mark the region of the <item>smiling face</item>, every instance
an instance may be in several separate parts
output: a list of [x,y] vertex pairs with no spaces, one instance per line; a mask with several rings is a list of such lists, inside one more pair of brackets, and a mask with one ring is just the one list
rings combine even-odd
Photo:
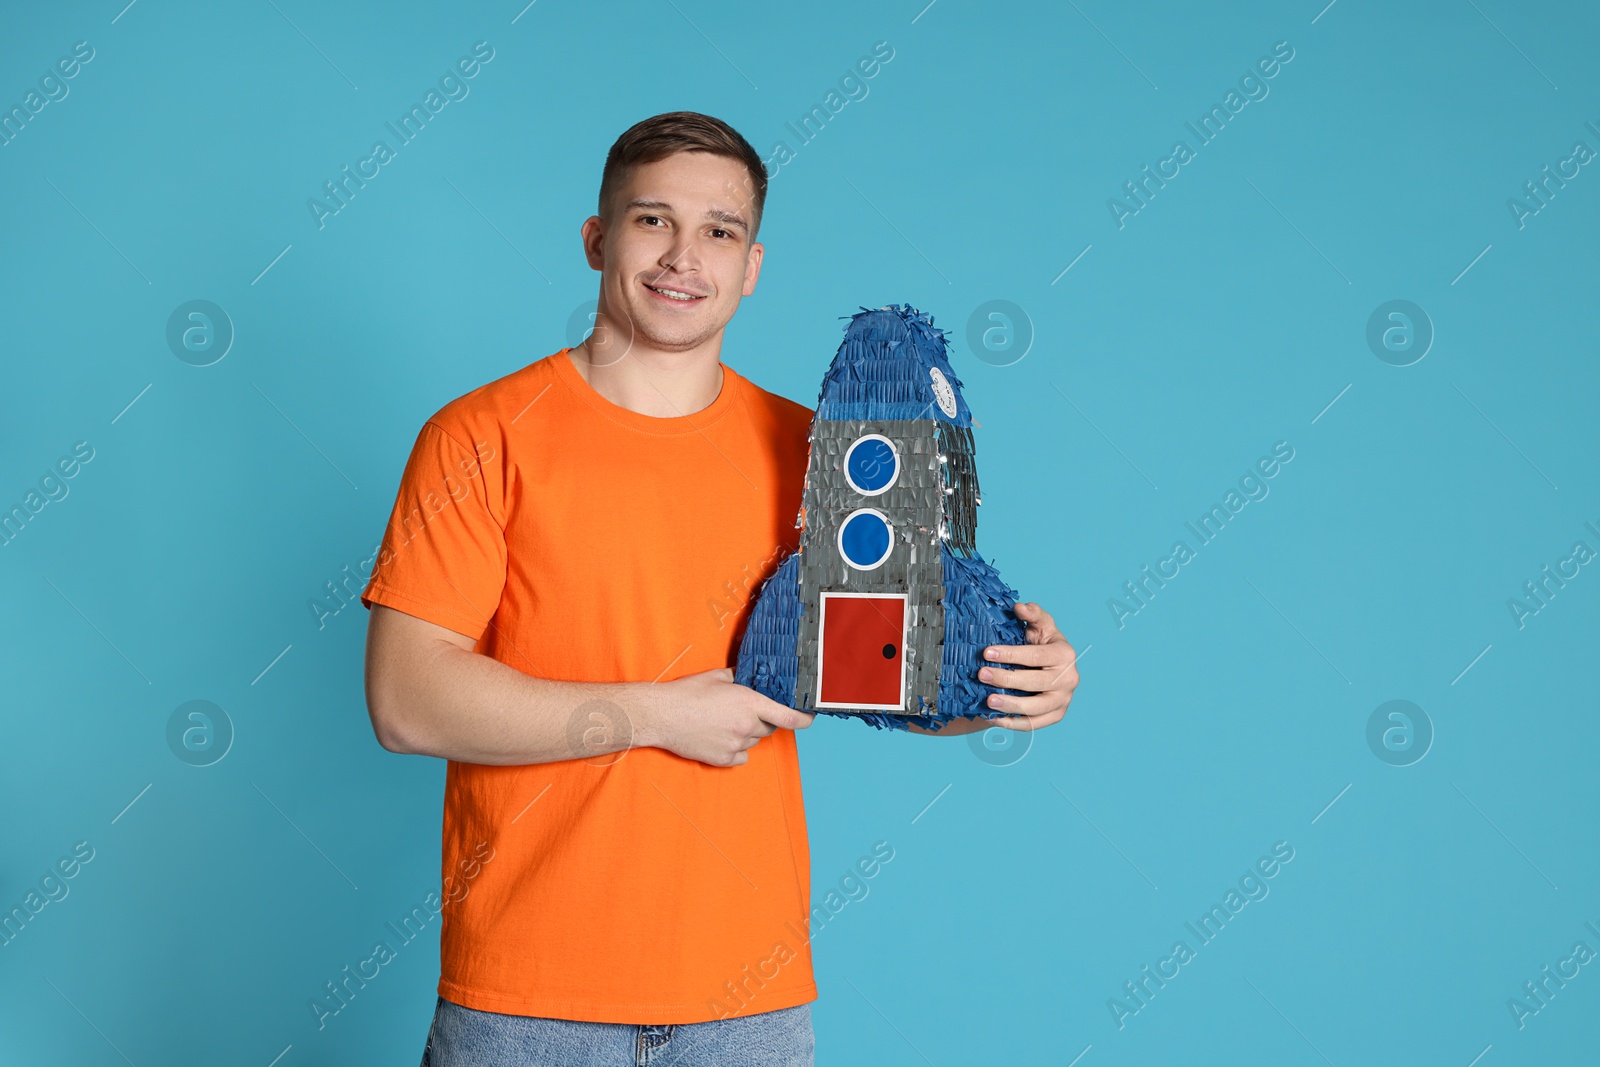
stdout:
[[721,331],[737,309],[740,299],[754,292],[764,249],[752,240],[753,206],[741,192],[749,188],[751,177],[739,161],[701,151],[684,151],[636,168],[617,188],[607,218],[592,216],[583,225],[584,247],[591,267],[602,272],[597,314],[637,353],[640,347],[669,352],[692,351],[708,344],[720,353]]

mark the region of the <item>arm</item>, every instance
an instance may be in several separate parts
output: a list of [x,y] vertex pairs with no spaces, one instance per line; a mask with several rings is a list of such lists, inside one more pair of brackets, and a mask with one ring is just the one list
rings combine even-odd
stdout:
[[1027,626],[1027,644],[1018,645],[995,645],[986,650],[987,658],[995,663],[1011,663],[1022,669],[1005,669],[994,666],[979,668],[979,680],[996,686],[1036,694],[1022,697],[991,694],[988,699],[989,708],[1013,713],[1002,718],[990,719],[979,717],[961,718],[948,722],[937,732],[912,724],[909,730],[928,736],[960,736],[996,727],[1025,732],[1054,724],[1063,718],[1080,678],[1076,669],[1076,651],[1054,625],[1053,618],[1036,603],[1016,603],[1013,608]]
[[985,730],[999,724],[993,721],[974,716],[955,719],[948,722],[938,731],[932,731],[914,723],[907,726],[910,732],[932,737],[961,736]]
[[[733,681],[733,672],[723,667],[663,683],[584,683],[538,679],[474,651],[474,639],[376,603],[369,619],[365,667],[367,705],[377,739],[389,751],[492,765],[520,765],[603,755],[632,747],[655,746],[719,767],[746,764],[749,747],[778,728],[799,729],[809,725],[814,716],[788,709]],[[606,703],[593,708],[581,707],[592,700]],[[569,726],[581,741],[569,742]]]

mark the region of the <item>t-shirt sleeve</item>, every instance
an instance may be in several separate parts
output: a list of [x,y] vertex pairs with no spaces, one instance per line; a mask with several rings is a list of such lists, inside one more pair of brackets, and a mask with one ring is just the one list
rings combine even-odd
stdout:
[[420,431],[406,465],[372,576],[360,599],[364,605],[382,604],[478,640],[498,608],[507,573],[507,556],[502,522],[497,518],[492,485],[500,485],[493,447],[485,443],[470,448],[431,420]]

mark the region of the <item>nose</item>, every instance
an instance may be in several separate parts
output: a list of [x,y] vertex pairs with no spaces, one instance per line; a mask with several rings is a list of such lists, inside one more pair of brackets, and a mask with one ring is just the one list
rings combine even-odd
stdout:
[[696,236],[692,233],[684,233],[664,253],[659,262],[664,274],[671,273],[683,274],[699,270],[699,260],[694,241]]

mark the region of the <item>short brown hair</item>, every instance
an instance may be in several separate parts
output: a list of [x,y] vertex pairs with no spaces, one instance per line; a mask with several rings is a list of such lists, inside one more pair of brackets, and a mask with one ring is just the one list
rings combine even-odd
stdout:
[[622,134],[609,149],[604,167],[598,200],[599,214],[605,219],[609,200],[635,166],[658,161],[678,152],[699,151],[734,159],[744,165],[749,175],[746,189],[740,194],[742,202],[751,206],[750,241],[754,241],[761,222],[768,185],[768,177],[763,161],[745,138],[730,126],[714,117],[691,111],[676,111],[657,115],[637,123]]

